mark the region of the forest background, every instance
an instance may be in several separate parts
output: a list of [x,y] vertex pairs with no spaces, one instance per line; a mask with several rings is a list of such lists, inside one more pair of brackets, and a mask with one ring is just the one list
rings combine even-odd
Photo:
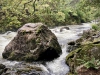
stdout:
[[100,1],[98,0],[0,0],[0,32],[3,33],[9,30],[11,31],[15,31],[24,24],[27,23],[33,22],[31,23],[41,22],[45,24],[50,27],[58,26],[62,25],[66,25],[70,24],[71,25],[76,24],[80,24],[86,22],[90,22],[91,20],[95,20],[95,19],[99,20],[100,12],[100,7],[99,9],[100,3]]

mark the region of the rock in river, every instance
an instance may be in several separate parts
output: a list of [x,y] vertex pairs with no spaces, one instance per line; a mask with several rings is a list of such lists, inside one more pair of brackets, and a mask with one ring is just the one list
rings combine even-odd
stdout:
[[0,75],[2,75],[5,71],[6,73],[7,69],[5,65],[1,64],[0,65]]
[[30,61],[45,60],[51,60],[57,57],[62,53],[61,48],[58,42],[56,37],[44,24],[40,23],[28,23],[26,24],[20,28],[17,32],[17,34],[14,38],[5,48],[4,52],[2,53],[3,57],[3,58],[11,60],[26,61]]

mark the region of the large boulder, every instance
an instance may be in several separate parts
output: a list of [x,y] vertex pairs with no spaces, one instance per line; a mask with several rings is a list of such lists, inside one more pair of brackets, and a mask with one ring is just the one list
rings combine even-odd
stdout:
[[2,53],[3,57],[3,58],[11,60],[17,60],[22,61],[22,60],[26,61],[30,61],[45,60],[51,60],[57,57],[62,53],[61,48],[58,42],[56,37],[46,26],[41,23],[28,23],[26,24],[19,29],[16,36],[14,38],[5,48],[4,52]]

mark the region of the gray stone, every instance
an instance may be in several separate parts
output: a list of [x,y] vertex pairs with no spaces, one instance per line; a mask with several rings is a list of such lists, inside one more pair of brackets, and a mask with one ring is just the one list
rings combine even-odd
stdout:
[[61,48],[58,42],[56,37],[44,24],[40,23],[28,23],[26,24],[19,29],[16,36],[14,38],[5,48],[4,52],[2,53],[3,57],[3,58],[11,60],[26,61],[30,61],[45,60],[51,60],[59,56],[62,52]]

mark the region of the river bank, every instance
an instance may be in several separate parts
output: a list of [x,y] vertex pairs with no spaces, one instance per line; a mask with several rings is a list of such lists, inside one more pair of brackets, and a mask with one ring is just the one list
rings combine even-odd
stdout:
[[99,75],[100,71],[100,63],[99,65],[100,61],[100,51],[99,53],[100,49],[100,30],[96,30],[92,25],[92,29],[90,29],[86,31],[83,32],[82,37],[78,39],[75,41],[73,41],[69,42],[70,46],[70,49],[72,46],[72,49],[68,51],[72,51],[67,55],[66,59],[66,63],[70,66],[70,73],[67,75]]
[[[16,75],[16,74],[18,71],[19,70],[23,67],[24,68],[26,68],[26,66],[31,67],[34,67],[32,68],[31,69],[31,71],[29,71],[25,72],[25,70],[22,74],[21,72],[20,75],[24,74],[25,75],[32,75],[30,74],[34,73],[34,69],[36,74],[39,73],[41,75],[64,75],[69,72],[69,68],[66,64],[65,62],[66,56],[67,55],[70,53],[67,51],[68,45],[67,43],[71,41],[75,40],[81,37],[81,33],[82,34],[84,30],[87,30],[91,28],[90,23],[85,23],[82,25],[75,25],[69,26],[71,25],[67,26],[71,29],[68,29],[70,30],[64,29],[60,32],[61,27],[57,27],[52,29],[50,29],[56,36],[58,39],[58,41],[61,46],[62,50],[62,54],[58,58],[53,60],[54,61],[46,62],[36,62],[28,63],[21,61],[23,62],[13,61],[9,61],[5,59],[2,58],[2,53],[5,47],[13,38],[16,34],[16,32],[8,32],[4,34],[0,34],[0,39],[1,37],[0,42],[0,49],[1,47],[0,54],[1,52],[0,57],[0,63],[4,64],[4,66],[5,64],[7,68],[9,68],[11,69],[7,72],[11,75]],[[41,69],[42,70],[38,72],[36,68],[33,68],[36,67],[37,67]]]

